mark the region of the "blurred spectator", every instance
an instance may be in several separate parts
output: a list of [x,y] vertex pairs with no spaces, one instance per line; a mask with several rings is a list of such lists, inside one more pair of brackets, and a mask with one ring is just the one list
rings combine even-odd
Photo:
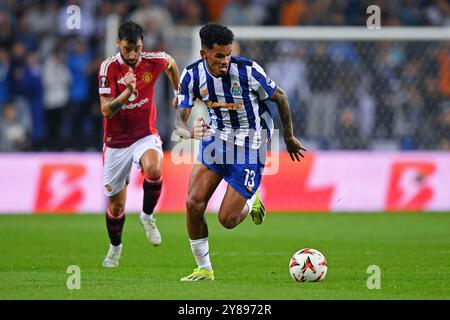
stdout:
[[403,0],[397,1],[392,3],[393,6],[396,13],[398,14],[399,20],[403,25],[418,26],[423,24],[423,16],[420,1],[416,0]]
[[45,134],[45,120],[43,100],[42,70],[37,56],[35,52],[29,52],[26,57],[26,63],[20,84],[22,91],[31,111],[32,121],[32,131],[31,135],[32,143],[33,150],[41,150],[43,141]]
[[52,54],[47,57],[44,62],[43,74],[44,92],[44,98],[47,128],[46,133],[46,139],[45,146],[51,150],[59,150],[62,146],[62,142],[61,138],[62,134],[63,116],[67,109],[69,98],[69,87],[71,80],[70,72],[65,62],[61,48],[55,48]]
[[362,15],[361,13],[365,12],[367,7],[372,4],[371,0],[369,4],[367,1],[357,0],[348,0],[344,5],[343,11],[345,18],[344,18],[347,25],[354,26],[359,26],[364,25],[366,16]]
[[216,23],[220,20],[222,13],[223,10],[225,6],[230,0],[203,0],[203,3],[206,8],[207,12],[207,22]]
[[197,26],[202,24],[204,14],[203,8],[199,2],[195,0],[180,0],[177,5],[174,1],[169,9],[173,13],[175,12],[174,16],[178,17],[174,21],[175,24],[183,26]]
[[321,42],[315,45],[307,63],[308,73],[308,80],[311,92],[308,108],[307,136],[318,140],[322,149],[329,149],[330,139],[333,133],[336,115],[337,97],[333,92],[333,88],[335,81],[335,77],[336,67],[327,52],[328,44]]
[[425,16],[427,20],[433,25],[437,25],[450,26],[450,2],[447,0],[437,0],[432,2],[428,3],[425,11]]
[[10,88],[12,96],[21,95],[22,93],[21,81],[23,77],[26,61],[26,48],[24,44],[20,42],[14,42],[12,46],[10,63],[11,79],[11,83]]
[[[306,123],[306,112],[307,104],[310,98],[310,89],[307,77],[306,52],[305,46],[288,41],[282,41],[277,44],[276,49],[277,55],[275,60],[267,65],[267,73],[287,94],[292,111],[293,119],[293,123]],[[304,136],[305,132],[304,126],[295,126],[297,136]],[[273,115],[278,118],[278,111]]]
[[5,12],[0,11],[0,48],[11,48],[13,42],[11,29],[12,25],[10,16]]
[[89,108],[86,104],[87,104],[89,89],[88,72],[87,68],[91,60],[91,54],[85,41],[81,39],[77,39],[73,44],[73,48],[69,53],[67,63],[70,71],[72,83],[70,87],[70,94],[69,109],[66,115],[65,121],[68,125],[66,138],[71,139],[76,136],[77,138],[73,143],[72,147],[78,149],[83,149],[87,141],[86,137],[90,135],[90,130],[92,130],[92,123]]
[[418,74],[420,93],[424,102],[424,109],[421,115],[421,124],[417,133],[417,149],[433,149],[435,144],[434,141],[436,133],[435,129],[438,125],[442,102],[446,100],[439,90],[438,81],[438,75],[437,68],[435,64],[435,59],[427,59],[429,63],[423,66],[423,70]]
[[135,9],[129,18],[142,26],[145,31],[145,36],[143,45],[146,50],[165,50],[164,45],[167,34],[173,26],[173,22],[172,17],[166,8],[162,6],[155,5],[154,0],[141,0],[139,7]]
[[308,5],[307,1],[303,0],[284,0],[281,5],[280,12],[280,25],[289,26],[294,26],[299,25],[303,22],[303,18],[308,14]]
[[9,99],[11,94],[10,91],[10,81],[11,81],[10,77],[11,75],[10,70],[9,51],[4,48],[0,48],[0,106],[7,100]]
[[357,117],[356,122],[358,123],[360,131],[362,138],[366,143],[366,147],[369,147],[370,141],[373,137],[374,130],[375,126],[375,118],[376,106],[375,99],[370,91],[371,82],[367,77],[363,77],[362,81],[358,84],[356,84],[357,88],[355,94],[357,98]]
[[28,21],[27,15],[23,14],[18,18],[18,19],[16,27],[14,30],[14,37],[15,41],[21,42],[26,47],[24,48],[28,51],[37,51],[38,47],[38,43],[34,33],[34,30],[30,29],[30,27]]
[[336,126],[334,135],[335,145],[334,147],[337,149],[346,150],[350,150],[365,149],[365,143],[362,137],[359,126],[356,121],[353,108],[346,106],[343,110],[339,112],[340,115]]
[[231,0],[225,5],[220,18],[220,23],[231,26],[236,25],[236,26],[241,25],[256,25],[261,22],[256,18],[260,18],[254,14],[249,0]]
[[400,77],[401,68],[406,58],[403,48],[399,43],[381,43],[375,49],[379,54],[376,58],[373,64],[373,76],[376,81],[376,85],[373,86],[373,91],[377,106],[375,114],[375,137],[381,139],[389,139],[392,137],[393,119],[393,101],[394,93],[398,91],[401,82]]
[[112,13],[113,9],[113,6],[108,2],[103,2],[103,1],[98,5],[95,21],[95,35],[98,37],[104,37],[106,34],[107,29],[106,31],[107,20],[108,16]]
[[[91,119],[92,127],[87,138],[87,142],[86,146],[88,149],[100,151],[102,149],[103,127],[103,116],[101,113],[99,101],[98,90],[89,90],[88,101],[86,106],[89,110],[89,116]],[[90,62],[87,68],[87,72],[89,84],[89,88],[98,88],[98,72],[101,64],[103,60],[104,60],[102,56],[98,56]]]
[[55,27],[57,24],[57,3],[53,2],[48,3],[42,2],[35,2],[30,6],[25,14],[25,18],[28,23],[29,30],[33,33],[41,38],[46,35],[52,34],[56,31]]
[[448,103],[448,105],[443,108],[438,125],[437,130],[436,128],[437,138],[436,148],[440,150],[449,151],[450,151],[450,103]]
[[307,17],[308,19],[306,24],[311,25],[332,25],[331,20],[331,14],[332,0],[318,0],[316,1],[310,1],[309,9]]
[[26,125],[20,121],[20,117],[18,115],[16,106],[12,102],[8,101],[4,106],[2,110],[0,121],[0,151],[23,151],[28,149],[30,145],[30,142],[27,135]]
[[441,93],[445,96],[450,97],[450,45],[447,43],[443,49],[438,52],[439,72],[439,86]]
[[400,139],[400,150],[412,150],[417,148],[416,136],[421,124],[421,117],[423,112],[423,100],[418,90],[414,85],[410,85],[410,86],[398,92],[395,99],[394,106],[394,135]]

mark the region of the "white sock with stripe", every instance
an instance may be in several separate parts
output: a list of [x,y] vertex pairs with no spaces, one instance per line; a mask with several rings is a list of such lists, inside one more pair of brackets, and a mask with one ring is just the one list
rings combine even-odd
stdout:
[[212,266],[210,261],[208,237],[201,239],[189,240],[190,242],[191,248],[198,266],[209,270],[212,270]]

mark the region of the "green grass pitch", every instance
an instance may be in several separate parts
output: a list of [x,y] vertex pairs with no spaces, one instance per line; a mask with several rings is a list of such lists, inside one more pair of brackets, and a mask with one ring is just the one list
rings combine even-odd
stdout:
[[[136,214],[129,214],[126,219],[123,237],[124,245],[120,268],[104,269],[101,264],[109,246],[103,215],[0,215],[0,299],[200,299],[204,300],[227,299],[284,299],[450,299],[450,213],[418,214],[269,214],[263,225],[255,226],[249,218],[233,230],[227,230],[220,225],[215,214],[207,214],[210,233],[210,251],[216,280],[182,284],[178,279],[191,272],[195,265],[190,248],[183,214],[159,214],[156,218],[164,241],[160,247],[148,245]],[[326,256],[328,263],[328,274],[322,283],[296,283],[289,277],[288,266],[292,253],[304,247],[316,248]],[[68,265],[78,265],[81,271],[81,289],[67,290],[66,282],[70,274],[66,273]],[[375,264],[381,269],[381,288],[369,290],[367,286],[367,267]]]

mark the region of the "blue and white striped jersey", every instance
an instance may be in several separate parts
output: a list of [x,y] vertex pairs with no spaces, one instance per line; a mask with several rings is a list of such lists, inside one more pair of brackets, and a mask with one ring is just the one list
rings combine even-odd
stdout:
[[178,108],[193,108],[195,99],[201,99],[207,106],[210,118],[210,124],[213,134],[218,133],[220,138],[240,146],[246,146],[255,149],[259,148],[265,137],[262,130],[267,130],[267,139],[271,137],[274,127],[273,118],[264,100],[268,99],[275,91],[277,85],[265,73],[262,67],[254,61],[234,55],[231,59],[227,75],[220,77],[215,77],[210,74],[203,59],[199,60],[185,68],[180,78],[180,86],[178,96]]

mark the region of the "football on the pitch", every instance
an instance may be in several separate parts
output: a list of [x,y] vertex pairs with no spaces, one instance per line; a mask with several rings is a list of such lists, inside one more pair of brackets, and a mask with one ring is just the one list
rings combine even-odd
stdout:
[[322,253],[315,249],[304,248],[296,252],[292,257],[289,264],[289,271],[291,276],[295,281],[300,282],[317,282],[321,281],[325,278],[327,271],[327,261]]

